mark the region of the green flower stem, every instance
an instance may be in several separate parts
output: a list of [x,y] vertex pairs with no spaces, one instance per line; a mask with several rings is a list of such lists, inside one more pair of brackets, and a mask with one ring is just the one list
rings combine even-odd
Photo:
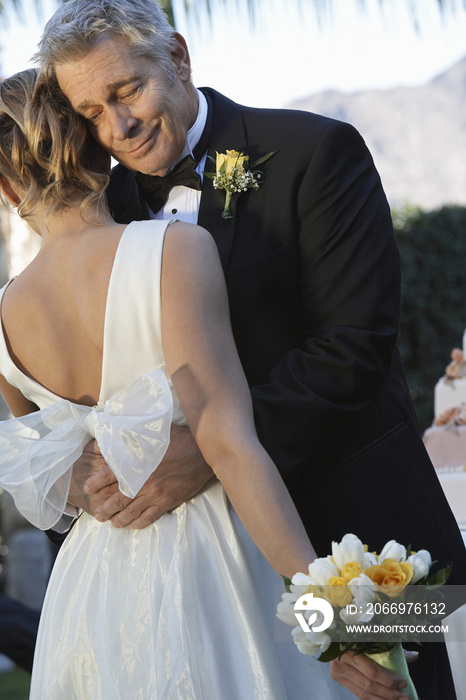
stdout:
[[231,214],[230,213],[230,207],[232,195],[232,192],[231,192],[227,190],[226,193],[224,209],[222,213],[222,218],[226,220],[227,219],[233,218]]
[[375,653],[367,653],[366,655],[384,668],[391,671],[407,680],[407,687],[403,689],[404,693],[408,694],[411,700],[419,700],[417,692],[410,676],[402,645],[400,643],[396,644],[390,649],[386,651]]

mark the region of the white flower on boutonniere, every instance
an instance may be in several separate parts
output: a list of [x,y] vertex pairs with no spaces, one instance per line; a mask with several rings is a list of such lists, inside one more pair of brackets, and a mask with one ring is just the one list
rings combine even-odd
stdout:
[[[245,155],[241,152],[234,150],[227,150],[225,154],[217,152],[215,173],[204,172],[204,175],[213,180],[213,185],[215,189],[225,190],[226,194],[224,209],[222,213],[222,218],[227,219],[232,218],[230,211],[231,198],[234,193],[239,193],[251,189],[259,189],[259,181],[263,173],[254,169],[259,165],[263,163],[273,155],[275,151],[268,154],[257,160],[248,167],[249,156]],[[212,157],[207,157],[214,162]]]

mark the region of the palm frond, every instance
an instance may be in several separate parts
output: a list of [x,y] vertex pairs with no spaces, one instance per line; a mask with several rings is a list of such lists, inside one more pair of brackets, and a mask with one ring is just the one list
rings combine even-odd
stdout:
[[[16,15],[20,19],[24,19],[24,11],[26,3],[22,0],[0,0],[0,19],[3,21],[8,21],[8,16]],[[43,14],[42,12],[43,8],[43,4],[42,0],[34,0],[34,6],[37,18],[42,20]],[[55,0],[57,8],[61,2],[66,2],[66,0]]]
[[[190,21],[198,21],[201,15],[211,17],[215,6],[221,3],[230,10],[235,6],[247,9],[251,22],[254,26],[259,10],[267,7],[267,0],[220,0],[216,2],[212,0],[178,0]],[[294,4],[299,7],[312,3],[319,22],[326,13],[331,14],[338,10],[334,0],[294,0]],[[422,10],[422,0],[405,0],[412,17],[414,25],[417,26],[419,14]],[[460,4],[466,10],[466,0],[437,0],[440,10],[444,11],[448,9],[456,10]],[[169,12],[170,21],[174,24],[174,15],[173,6],[177,2],[172,0],[159,0],[160,4]],[[362,10],[366,9],[367,0],[353,0]],[[390,0],[378,0],[380,8],[389,4]],[[291,4],[292,0],[282,0]]]
[[[212,17],[216,3],[212,0],[179,0],[186,14],[190,20],[198,21],[201,14],[205,17],[205,11],[208,17]],[[267,0],[217,0],[230,9],[234,6],[247,8],[251,23],[254,25],[256,20],[258,11],[263,7],[267,7]],[[298,7],[311,2],[316,12],[318,20],[326,12],[333,13],[336,9],[334,0],[283,0],[290,3],[294,1]],[[5,19],[7,12],[12,11],[21,18],[25,4],[24,0],[0,0],[0,18]],[[442,11],[449,9],[456,10],[459,4],[466,8],[466,0],[437,0],[439,7]],[[157,0],[165,10],[172,25],[175,26],[175,14],[174,10],[175,0]],[[419,0],[404,0],[411,12],[415,25],[422,4]],[[40,18],[43,5],[42,0],[34,0],[36,11]],[[368,0],[353,0],[364,10]],[[391,0],[378,0],[381,8]],[[57,6],[67,0],[55,0]]]

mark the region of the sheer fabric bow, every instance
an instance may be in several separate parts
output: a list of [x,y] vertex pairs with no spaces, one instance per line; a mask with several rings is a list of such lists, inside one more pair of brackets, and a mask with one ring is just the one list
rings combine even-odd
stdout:
[[91,407],[76,404],[63,399],[37,412],[0,423],[0,484],[14,499],[17,508],[27,520],[40,529],[50,529],[61,518],[66,505],[73,465],[88,442],[95,437],[102,454],[118,480],[120,491],[129,497],[133,498],[161,461],[168,447],[173,410],[172,396],[163,370],[154,370],[139,378],[128,388],[107,400]]

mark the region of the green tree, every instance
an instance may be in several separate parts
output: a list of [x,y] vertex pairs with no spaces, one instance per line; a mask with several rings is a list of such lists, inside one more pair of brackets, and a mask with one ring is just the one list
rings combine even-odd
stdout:
[[402,302],[401,325],[398,344],[421,427],[424,431],[433,420],[433,394],[435,383],[444,374],[445,368],[450,361],[451,350],[455,347],[461,348],[463,332],[466,327],[466,311],[464,302],[466,295],[466,278],[464,274],[464,261],[466,257],[466,207],[447,206],[428,212],[413,208],[393,212],[393,219],[401,257],[402,279]]

